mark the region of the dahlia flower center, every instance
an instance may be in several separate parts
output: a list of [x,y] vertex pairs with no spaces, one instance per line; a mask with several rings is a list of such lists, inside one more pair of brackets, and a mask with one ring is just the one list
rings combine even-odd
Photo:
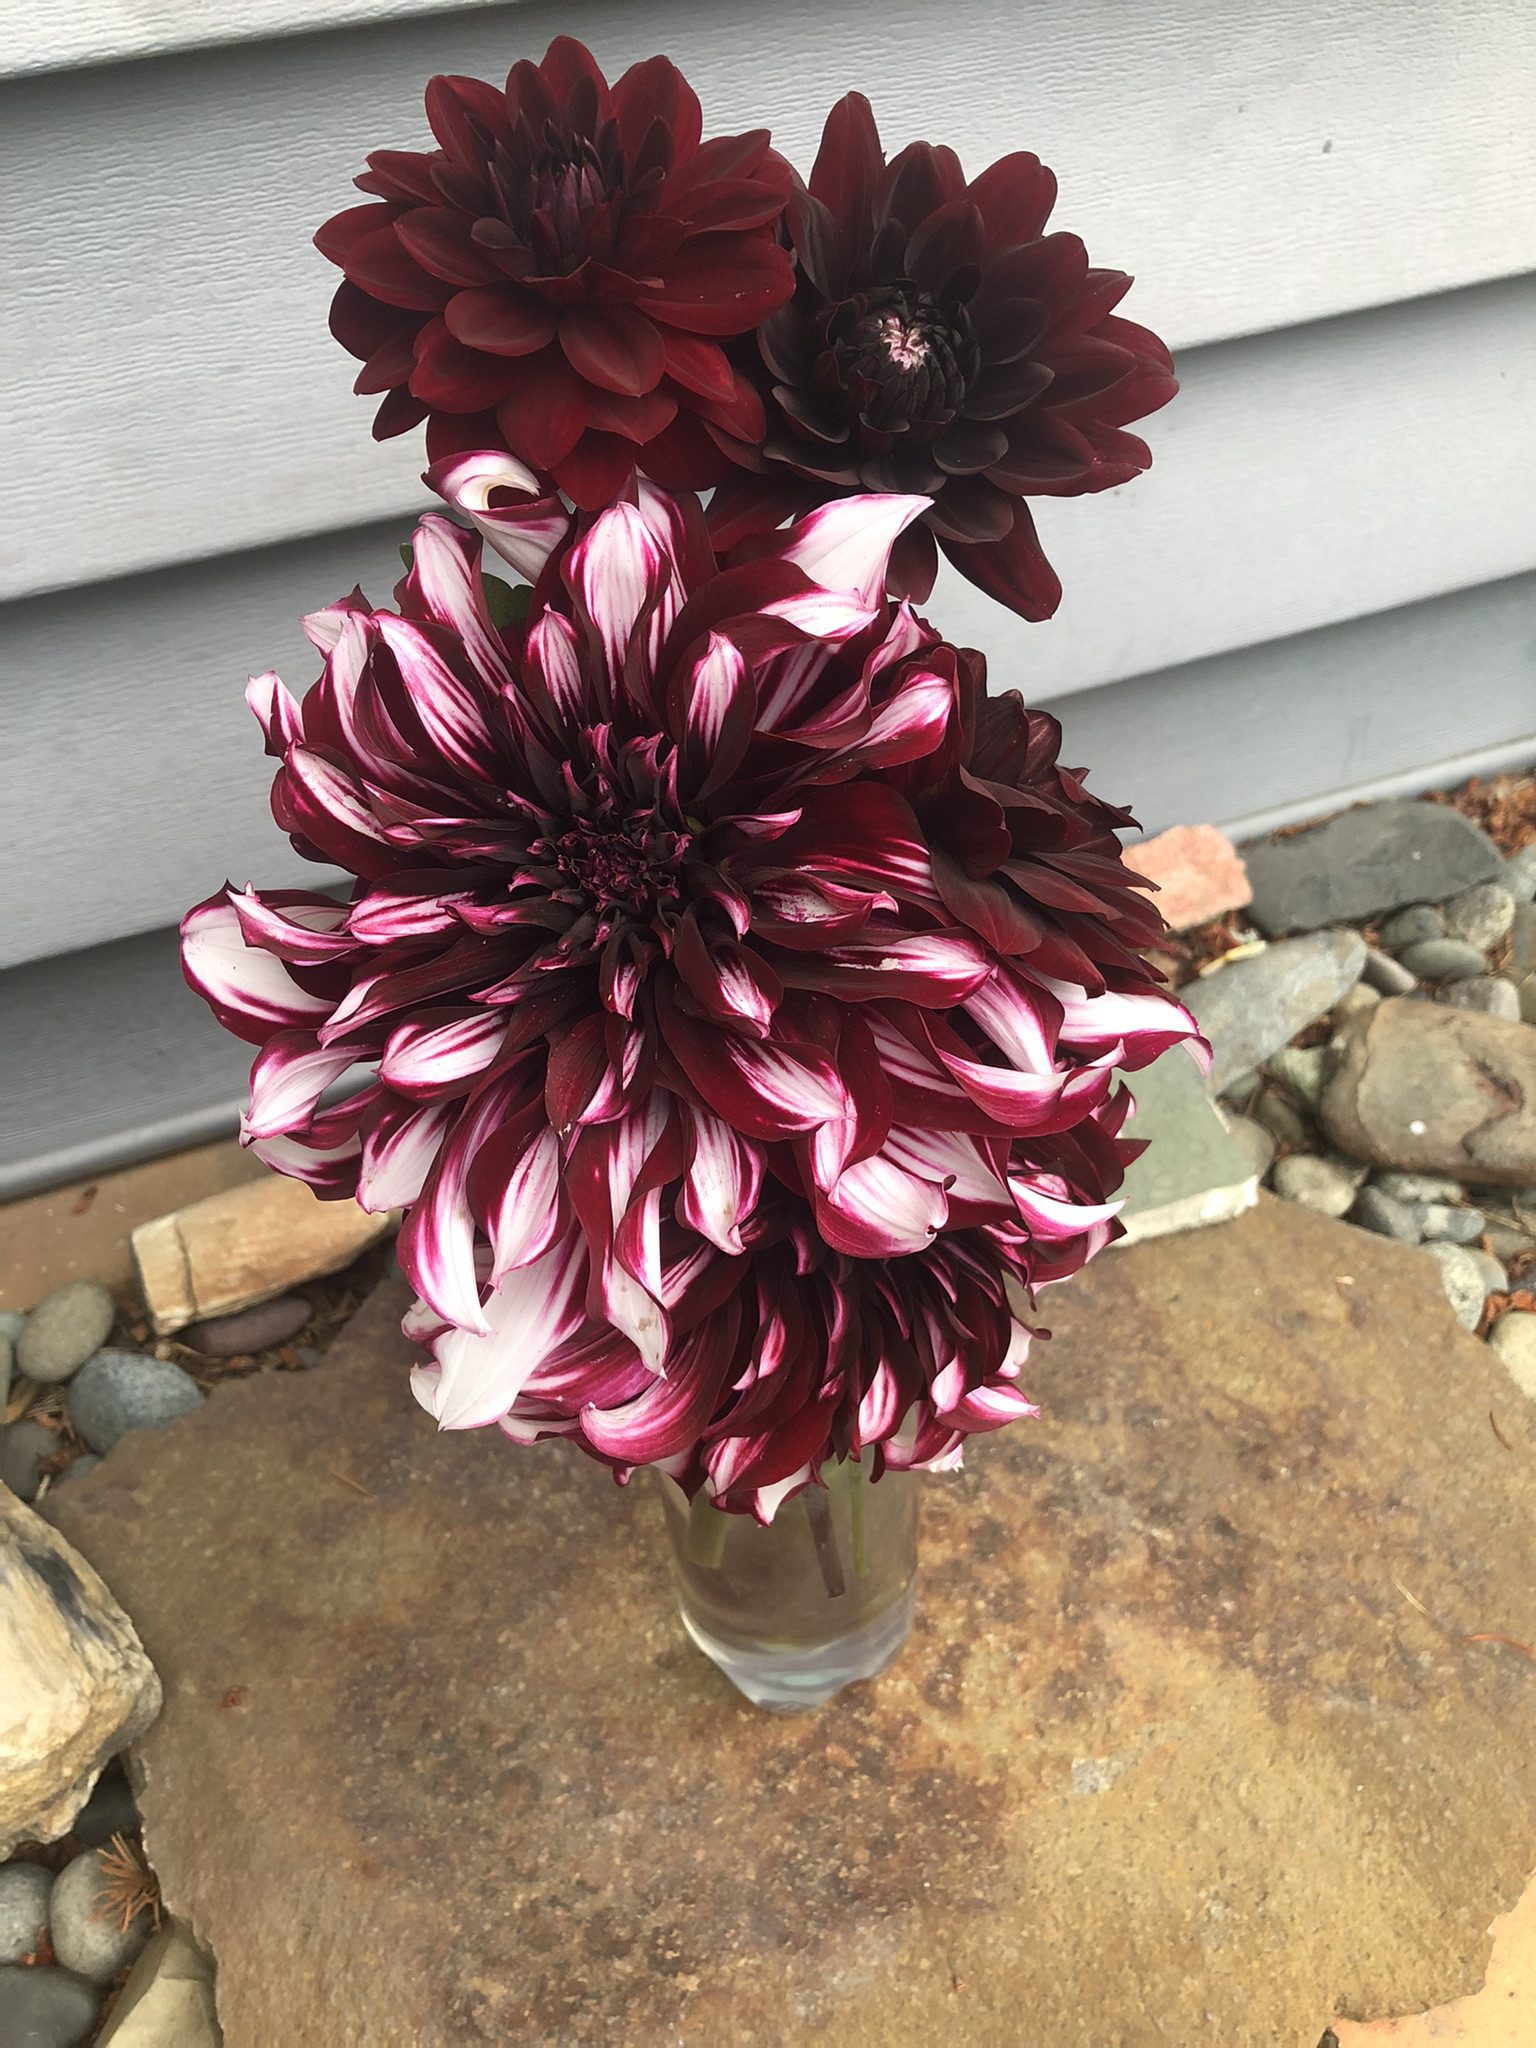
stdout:
[[584,232],[591,214],[615,197],[623,182],[616,166],[606,166],[593,142],[581,136],[563,137],[551,128],[546,130],[544,153],[532,164],[527,193],[529,232],[538,260],[553,274],[569,274],[590,253]]
[[868,425],[896,432],[912,424],[944,424],[962,409],[967,381],[975,373],[980,361],[964,307],[941,306],[926,292],[910,286],[893,286],[857,295],[840,306],[830,322],[836,359],[844,386],[856,396]]
[[535,856],[548,860],[565,886],[561,892],[579,900],[583,908],[595,914],[601,927],[608,930],[621,921],[653,921],[676,909],[680,899],[677,867],[689,843],[687,834],[668,829],[652,818],[630,821],[578,820],[568,831],[532,849]]

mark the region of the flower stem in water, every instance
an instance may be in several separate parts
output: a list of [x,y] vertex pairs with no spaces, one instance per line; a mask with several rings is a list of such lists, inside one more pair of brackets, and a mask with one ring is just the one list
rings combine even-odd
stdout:
[[687,1556],[691,1562],[705,1568],[718,1568],[722,1561],[728,1529],[728,1515],[715,1507],[707,1488],[701,1488],[690,1505],[687,1541]]
[[828,1598],[843,1596],[847,1589],[833,1518],[830,1494],[824,1487],[813,1484],[804,1491],[803,1498],[818,1565]]

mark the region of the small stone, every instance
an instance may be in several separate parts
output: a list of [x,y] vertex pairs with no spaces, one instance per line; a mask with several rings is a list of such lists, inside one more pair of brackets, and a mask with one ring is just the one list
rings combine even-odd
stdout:
[[104,1847],[114,1834],[129,1832],[140,1824],[137,1806],[120,1759],[113,1759],[104,1769],[84,1807],[76,1817],[71,1832],[87,1847]]
[[1447,934],[1447,919],[1438,907],[1426,904],[1414,904],[1396,913],[1379,927],[1379,936],[1382,947],[1395,954],[1414,944],[1444,938]]
[[1419,1204],[1416,1211],[1423,1239],[1467,1245],[1473,1244],[1483,1235],[1486,1219],[1478,1209],[1438,1204]]
[[1245,1106],[1262,1084],[1262,1077],[1257,1070],[1248,1069],[1226,1082],[1220,1091],[1220,1099],[1241,1108]]
[[1443,1289],[1458,1320],[1469,1331],[1476,1331],[1491,1286],[1476,1254],[1461,1246],[1447,1243],[1433,1243],[1424,1248],[1439,1262]]
[[1484,1233],[1492,1254],[1502,1262],[1507,1263],[1536,1249],[1536,1238],[1526,1231],[1497,1219],[1489,1219]]
[[1157,885],[1155,905],[1172,931],[1186,931],[1248,904],[1251,892],[1243,862],[1229,838],[1210,825],[1175,827],[1126,849],[1125,865]]
[[1508,1288],[1508,1275],[1501,1262],[1491,1255],[1473,1247],[1469,1253],[1485,1280],[1488,1292],[1503,1291]]
[[1218,1094],[1237,1075],[1264,1062],[1316,1019],[1327,1014],[1360,976],[1366,947],[1355,932],[1321,931],[1266,947],[1261,953],[1223,965],[1179,992],[1213,1046],[1212,1086]]
[[287,1341],[306,1325],[312,1312],[310,1302],[299,1295],[282,1296],[237,1313],[192,1324],[181,1333],[181,1340],[207,1357],[221,1359],[254,1353]]
[[1499,943],[1510,930],[1515,910],[1515,897],[1498,879],[1470,887],[1451,899],[1446,906],[1446,924],[1450,937],[1461,939],[1485,952]]
[[1536,1024],[1536,972],[1522,977],[1517,986],[1517,995],[1520,1018],[1525,1023]]
[[100,2008],[100,1995],[93,1986],[65,1970],[48,1967],[0,1966],[0,2040],[9,2048],[77,2048],[95,2024]]
[[54,1881],[50,1905],[50,1933],[59,1964],[98,1985],[105,1986],[140,1952],[152,1931],[149,1910],[142,1907],[124,1930],[120,1917],[101,1911],[102,1895],[110,1882],[99,1849],[88,1849],[66,1864]]
[[1254,1119],[1241,1115],[1232,1115],[1227,1118],[1229,1131],[1247,1158],[1254,1174],[1262,1181],[1274,1160],[1276,1141],[1272,1134]]
[[31,1313],[17,1343],[17,1367],[27,1377],[44,1385],[64,1382],[107,1340],[117,1313],[111,1294],[96,1282],[77,1279],[54,1289]]
[[221,2036],[214,2003],[212,1964],[183,1926],[173,1921],[163,1927],[144,1948],[98,2041],[98,2048],[220,2048]]
[[91,1566],[47,1523],[0,1487],[0,1813],[0,1859],[24,1840],[50,1841],[67,1832],[106,1762],[144,1734],[162,1704],[159,1682],[127,1618]]
[[1520,996],[1514,984],[1501,976],[1480,975],[1451,983],[1445,990],[1444,1000],[1452,1005],[1515,1021],[1520,1020]]
[[13,1367],[13,1342],[8,1335],[0,1333],[0,1410],[2,1412],[8,1400]]
[[1296,1152],[1280,1160],[1274,1169],[1273,1186],[1279,1195],[1326,1216],[1343,1217],[1352,1207],[1365,1170],[1348,1161]]
[[56,1487],[86,1477],[101,1464],[102,1460],[99,1454],[87,1452],[81,1454],[59,1472],[52,1483]]
[[1201,1074],[1182,1048],[1174,1048],[1128,1080],[1136,1108],[1130,1126],[1148,1147],[1126,1172],[1121,1217],[1125,1244],[1223,1222],[1256,1204],[1257,1179],[1245,1153],[1231,1136],[1221,1113],[1209,1099]]
[[195,1381],[174,1362],[130,1352],[102,1351],[81,1368],[70,1391],[70,1413],[79,1434],[97,1453],[107,1454],[128,1431],[136,1428],[161,1426],[200,1407],[203,1397]]
[[1277,1088],[1264,1089],[1250,1104],[1249,1113],[1279,1143],[1294,1151],[1305,1151],[1314,1141],[1312,1129],[1302,1112]]
[[1497,846],[1472,820],[1451,807],[1410,798],[1354,807],[1317,826],[1280,839],[1250,844],[1242,848],[1253,893],[1251,915],[1261,930],[1271,934],[1314,930],[1331,923],[1364,920],[1409,904],[1442,902],[1473,884],[1498,876],[1505,864]]
[[1320,1098],[1325,1078],[1326,1054],[1322,1046],[1307,1048],[1287,1046],[1271,1057],[1267,1064],[1267,1072],[1283,1085],[1309,1109],[1315,1108]]
[[1407,947],[1401,956],[1401,964],[1421,980],[1438,983],[1460,980],[1486,974],[1487,960],[1479,949],[1460,939],[1429,940]]
[[37,1421],[21,1421],[0,1430],[0,1480],[19,1500],[30,1502],[36,1497],[41,1481],[43,1463],[59,1449],[59,1436]]
[[1497,880],[1510,894],[1517,905],[1528,904],[1536,895],[1536,840],[1510,856]]
[[1489,1336],[1490,1346],[1506,1366],[1517,1385],[1530,1398],[1536,1401],[1536,1311],[1507,1310],[1494,1325]]
[[19,1862],[0,1867],[0,1964],[14,1964],[37,1952],[40,1940],[48,1925],[48,1909],[53,1877],[50,1871],[38,1864]]
[[1465,1190],[1457,1180],[1439,1176],[1386,1170],[1373,1176],[1374,1185],[1397,1201],[1412,1204],[1439,1203],[1450,1205],[1460,1202]]
[[1335,1149],[1351,1157],[1411,1172],[1449,1173],[1468,1184],[1524,1186],[1536,1178],[1536,1034],[1523,1024],[1443,1004],[1389,1000],[1357,1020],[1338,1036],[1335,1063],[1324,1091],[1320,1119]]
[[1363,980],[1344,995],[1335,1007],[1333,1015],[1336,1026],[1347,1022],[1352,1018],[1377,1005],[1382,999],[1382,992]]
[[1368,949],[1361,978],[1382,996],[1407,995],[1418,986],[1416,977],[1398,961],[1386,954],[1375,949]]
[[1508,971],[1518,979],[1536,971],[1536,901],[1518,904],[1511,926]]
[[18,1310],[0,1310],[0,1336],[4,1336],[14,1346],[26,1324],[27,1318],[26,1313]]
[[1417,1244],[1421,1235],[1418,1212],[1413,1206],[1397,1201],[1378,1186],[1368,1185],[1360,1189],[1351,1212],[1351,1220],[1372,1231],[1404,1243]]

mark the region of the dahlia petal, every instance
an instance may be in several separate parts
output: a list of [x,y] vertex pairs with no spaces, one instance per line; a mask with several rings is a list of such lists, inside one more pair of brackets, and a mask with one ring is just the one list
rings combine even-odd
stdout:
[[389,613],[379,613],[374,621],[381,638],[393,655],[413,707],[436,753],[451,767],[481,777],[492,770],[498,756],[480,695],[456,674],[425,629]]
[[1055,1195],[1022,1175],[1011,1175],[1008,1184],[1019,1214],[1033,1236],[1052,1241],[1070,1238],[1095,1225],[1111,1221],[1124,1205],[1122,1199],[1093,1204],[1080,1202],[1063,1193]]
[[349,243],[341,266],[348,281],[391,307],[436,313],[451,296],[453,287],[428,274],[402,246],[392,225],[385,225]]
[[662,290],[641,296],[636,303],[639,311],[691,334],[726,337],[747,333],[792,296],[795,275],[789,253],[767,239],[731,233],[706,233],[692,236],[664,267]]
[[992,960],[972,938],[957,931],[909,935],[869,934],[814,954],[796,955],[779,965],[785,985],[818,988],[850,1001],[906,1001],[923,1008],[950,1009],[980,988],[994,972]]
[[321,964],[342,958],[358,951],[357,941],[347,929],[348,907],[329,898],[293,891],[269,892],[266,900],[250,885],[244,891],[230,890],[228,899],[234,908],[245,944],[266,949],[281,959],[300,965]]
[[512,685],[512,666],[487,610],[480,564],[481,547],[478,537],[436,514],[424,517],[414,530],[408,588],[432,620],[454,632],[463,642],[478,676],[503,688]]
[[559,319],[559,343],[573,370],[604,391],[637,396],[652,391],[662,375],[667,357],[662,337],[653,321],[629,307],[578,305],[562,308]]
[[305,1183],[323,1197],[346,1196],[355,1188],[360,1141],[354,1133],[324,1145],[314,1144],[297,1135],[287,1134],[252,1141],[250,1150],[272,1170]]
[[728,780],[738,769],[751,738],[756,699],[746,661],[738,648],[725,636],[711,631],[704,652],[685,667],[680,667],[670,688],[674,728],[695,782],[696,794],[704,795]]
[[444,1430],[487,1426],[509,1410],[526,1382],[559,1347],[580,1332],[585,1321],[584,1292],[585,1249],[579,1233],[573,1231],[536,1261],[508,1273],[485,1301],[482,1329],[454,1327],[438,1338],[435,1347],[436,1373],[412,1373],[413,1392]]
[[830,1190],[815,1190],[816,1215],[823,1235],[829,1244],[849,1257],[878,1259],[903,1256],[926,1249],[944,1225],[949,1207],[944,1193],[937,1185],[906,1171],[888,1158],[876,1157],[847,1166]]
[[897,536],[928,510],[930,500],[924,497],[886,493],[838,498],[796,522],[779,551],[780,557],[803,569],[821,588],[851,594],[865,610],[874,610],[882,600],[890,555]]
[[1191,1012],[1168,996],[1154,991],[1091,995],[1081,988],[1040,976],[1043,987],[1062,1008],[1061,1042],[1081,1051],[1102,1053],[1114,1049],[1121,1064],[1134,1070],[1145,1066],[1174,1044],[1185,1044],[1203,1072],[1208,1072],[1212,1055]]
[[850,1114],[849,1098],[833,1063],[824,1053],[808,1045],[771,1045],[755,1039],[739,1039],[670,1008],[662,1012],[663,1032],[684,1073],[707,1105],[746,1137],[774,1139],[813,1129],[822,1122],[841,1120]]
[[430,1013],[418,1015],[397,1026],[389,1037],[379,1064],[379,1076],[389,1087],[406,1096],[428,1098],[456,1089],[491,1065],[507,1037],[506,1013],[481,1008],[438,1022],[430,1021]]
[[261,726],[265,742],[265,752],[276,758],[282,758],[290,746],[303,740],[303,720],[298,704],[274,671],[268,671],[250,679],[246,691],[246,701]]
[[451,1103],[401,1104],[387,1103],[371,1120],[361,1139],[361,1162],[357,1180],[357,1204],[368,1213],[381,1213],[408,1206],[419,1198],[457,1108]]
[[520,358],[517,380],[497,409],[497,421],[510,446],[541,470],[552,470],[576,445],[590,418],[590,388],[570,366],[557,346]]
[[240,1038],[260,1046],[276,1032],[316,1025],[330,1015],[333,1003],[302,988],[275,954],[247,943],[228,889],[189,910],[181,925],[181,957],[183,973],[190,987],[207,1001],[222,1025]]
[[452,931],[460,921],[453,906],[453,897],[443,892],[450,879],[438,871],[422,876],[420,890],[411,888],[409,877],[398,878],[393,885],[370,890],[347,908],[347,927],[354,938],[374,946],[387,946],[405,940]]
[[762,1181],[762,1158],[757,1148],[740,1138],[730,1125],[708,1111],[688,1106],[685,1112],[691,1147],[679,1202],[679,1214],[690,1227],[727,1254],[740,1255],[745,1251],[740,1224],[753,1213]]
[[569,587],[596,634],[614,684],[623,678],[631,636],[642,617],[649,614],[659,621],[661,600],[671,579],[671,567],[654,530],[637,507],[620,502],[601,514],[566,558],[566,575]]
[[275,1034],[259,1051],[252,1066],[250,1103],[241,1123],[242,1142],[271,1138],[301,1129],[308,1122],[326,1088],[359,1060],[360,1048],[351,1044],[321,1047],[312,1032],[286,1031]]
[[467,1194],[469,1174],[480,1146],[505,1115],[513,1097],[512,1085],[504,1079],[489,1083],[462,1108],[401,1231],[398,1247],[399,1262],[418,1293],[459,1330],[488,1336],[492,1327],[482,1306],[475,1257],[475,1225]]
[[562,1222],[563,1211],[560,1199],[560,1146],[556,1132],[546,1127],[525,1147],[488,1205],[484,1224],[492,1250],[492,1286],[498,1286],[507,1273],[541,1259],[551,1247]]
[[298,744],[289,749],[280,778],[301,831],[326,857],[360,875],[373,876],[399,865],[399,857],[356,781],[308,746]]
[[[534,293],[503,282],[485,289],[469,289],[458,292],[444,308],[443,318],[450,334],[466,347],[499,358],[522,358],[547,348],[556,336],[556,321],[552,309]],[[463,282],[481,284],[481,278]]]
[[830,110],[808,182],[810,194],[829,209],[846,233],[849,248],[863,248],[872,232],[875,195],[884,167],[884,156],[871,106],[865,95],[851,91]]

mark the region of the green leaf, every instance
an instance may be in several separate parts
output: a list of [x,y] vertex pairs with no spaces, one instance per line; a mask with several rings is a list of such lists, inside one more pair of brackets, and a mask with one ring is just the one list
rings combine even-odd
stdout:
[[413,568],[414,560],[413,547],[408,543],[400,543],[398,551],[401,559],[408,571]]
[[512,586],[502,579],[490,574],[483,574],[482,579],[491,621],[498,631],[515,624],[521,625],[527,618],[533,594],[532,586],[523,584]]

